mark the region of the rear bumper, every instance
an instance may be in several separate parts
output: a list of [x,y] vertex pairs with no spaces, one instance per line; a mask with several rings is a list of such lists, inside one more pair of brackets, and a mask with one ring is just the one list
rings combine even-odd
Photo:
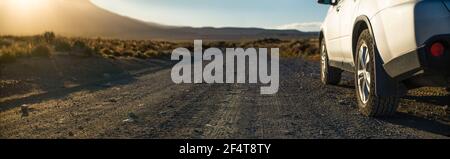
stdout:
[[421,48],[430,38],[436,35],[441,35],[450,34],[450,13],[443,1],[435,0],[419,0],[417,1],[410,1],[393,6],[382,11],[375,15],[370,19],[373,30],[373,35],[375,38],[376,44],[383,62],[387,63],[396,58],[402,56],[406,53],[417,51],[417,48]]
[[[397,81],[405,81],[412,84],[420,86],[449,86],[450,64],[450,33],[445,35],[441,35],[435,36],[426,41],[424,45],[415,50],[395,58],[387,63],[384,64],[384,68],[388,74],[390,76]],[[432,56],[429,51],[431,44],[438,41],[443,43],[446,47],[446,51],[443,56],[437,57]]]

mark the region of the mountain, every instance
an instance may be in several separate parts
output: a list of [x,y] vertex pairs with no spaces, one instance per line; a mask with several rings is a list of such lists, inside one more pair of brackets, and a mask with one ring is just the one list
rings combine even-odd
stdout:
[[284,39],[295,38],[301,38],[307,36],[315,36],[315,33],[308,33],[295,30],[272,30],[256,28],[212,28],[210,27],[200,28],[167,26],[149,22],[145,22],[113,13],[103,9],[95,5],[88,0],[35,0],[40,4],[26,4],[27,0],[0,0],[0,35],[26,35],[39,34],[46,31],[52,31],[58,34],[68,36],[99,37],[129,39],[177,40],[191,40],[195,39],[212,40],[237,40],[267,38],[280,38]]

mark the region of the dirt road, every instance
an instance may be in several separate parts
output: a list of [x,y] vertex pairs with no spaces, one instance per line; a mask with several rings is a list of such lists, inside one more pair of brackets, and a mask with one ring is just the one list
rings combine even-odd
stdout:
[[[348,74],[340,86],[323,86],[319,80],[318,63],[292,59],[282,59],[280,66],[280,89],[277,95],[259,95],[259,85],[241,84],[185,84],[177,85],[172,82],[170,76],[171,67],[154,68],[127,78],[122,78],[107,82],[94,84],[9,102],[0,103],[0,138],[265,138],[412,138],[448,138],[450,134],[449,109],[448,111],[449,96],[447,92],[432,92],[416,91],[403,98],[399,112],[395,117],[388,119],[377,119],[365,117],[358,113],[355,102],[353,85]],[[29,116],[23,118],[20,107],[24,104],[29,104]]]

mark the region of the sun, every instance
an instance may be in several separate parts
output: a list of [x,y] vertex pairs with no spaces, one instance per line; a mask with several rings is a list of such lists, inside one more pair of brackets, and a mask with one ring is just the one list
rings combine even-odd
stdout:
[[36,2],[35,0],[14,0],[14,3],[15,1],[17,7],[29,7],[33,5],[33,3],[37,3]]
[[0,0],[0,5],[5,5],[4,10],[0,11],[3,16],[13,19],[16,24],[17,25],[21,25],[25,26],[27,25],[31,25],[33,21],[37,19],[41,16],[43,16],[50,11],[48,8],[52,2],[57,1],[55,0]]
[[10,7],[18,12],[30,12],[37,8],[41,7],[47,3],[49,1],[47,0],[6,0],[10,3],[9,4]]

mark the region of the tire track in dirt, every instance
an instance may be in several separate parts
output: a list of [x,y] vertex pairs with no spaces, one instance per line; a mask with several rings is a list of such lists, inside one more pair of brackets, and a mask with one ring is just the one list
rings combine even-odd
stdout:
[[[256,135],[257,138],[299,138],[303,137],[308,138],[315,137],[315,138],[319,137],[326,132],[331,132],[328,134],[337,134],[336,130],[330,125],[323,123],[328,123],[323,120],[323,114],[318,114],[316,110],[311,108],[310,104],[312,103],[310,96],[315,94],[297,94],[299,89],[304,89],[298,81],[301,80],[308,80],[300,78],[296,79],[294,75],[296,73],[292,71],[291,72],[288,66],[282,64],[279,69],[284,70],[280,75],[281,77],[280,90],[278,94],[271,96],[261,97],[257,98],[258,116],[257,122],[254,124],[257,130]],[[254,95],[258,97],[258,94]]]
[[224,97],[217,106],[219,107],[215,114],[207,125],[204,129],[204,137],[214,139],[221,139],[232,138],[232,135],[238,132],[239,130],[236,125],[240,117],[243,117],[239,115],[242,105],[238,105],[240,99],[245,90],[244,90],[234,83],[232,86],[228,86]]
[[145,117],[141,123],[135,126],[135,129],[142,129],[149,128],[152,130],[141,133],[133,134],[136,138],[210,138],[205,136],[209,133],[207,129],[211,127],[210,123],[222,107],[223,104],[227,102],[226,98],[223,94],[229,90],[229,85],[194,84],[181,84],[184,85],[189,85],[193,87],[189,90],[182,91],[183,93],[170,99],[161,102],[158,104],[162,106],[157,109],[144,109],[137,115]]
[[175,138],[173,137],[182,138],[200,138],[202,132],[200,128],[202,127],[204,122],[209,119],[209,114],[215,110],[215,106],[211,104],[202,103],[210,99],[207,98],[214,98],[214,93],[210,91],[212,91],[212,86],[208,84],[196,84],[191,91],[184,93],[181,98],[175,98],[163,104],[163,109],[157,114],[146,112],[143,113],[150,118],[146,120],[152,120],[155,116],[160,119],[157,123],[153,123],[155,132],[151,134],[146,134],[140,137],[149,138]]

